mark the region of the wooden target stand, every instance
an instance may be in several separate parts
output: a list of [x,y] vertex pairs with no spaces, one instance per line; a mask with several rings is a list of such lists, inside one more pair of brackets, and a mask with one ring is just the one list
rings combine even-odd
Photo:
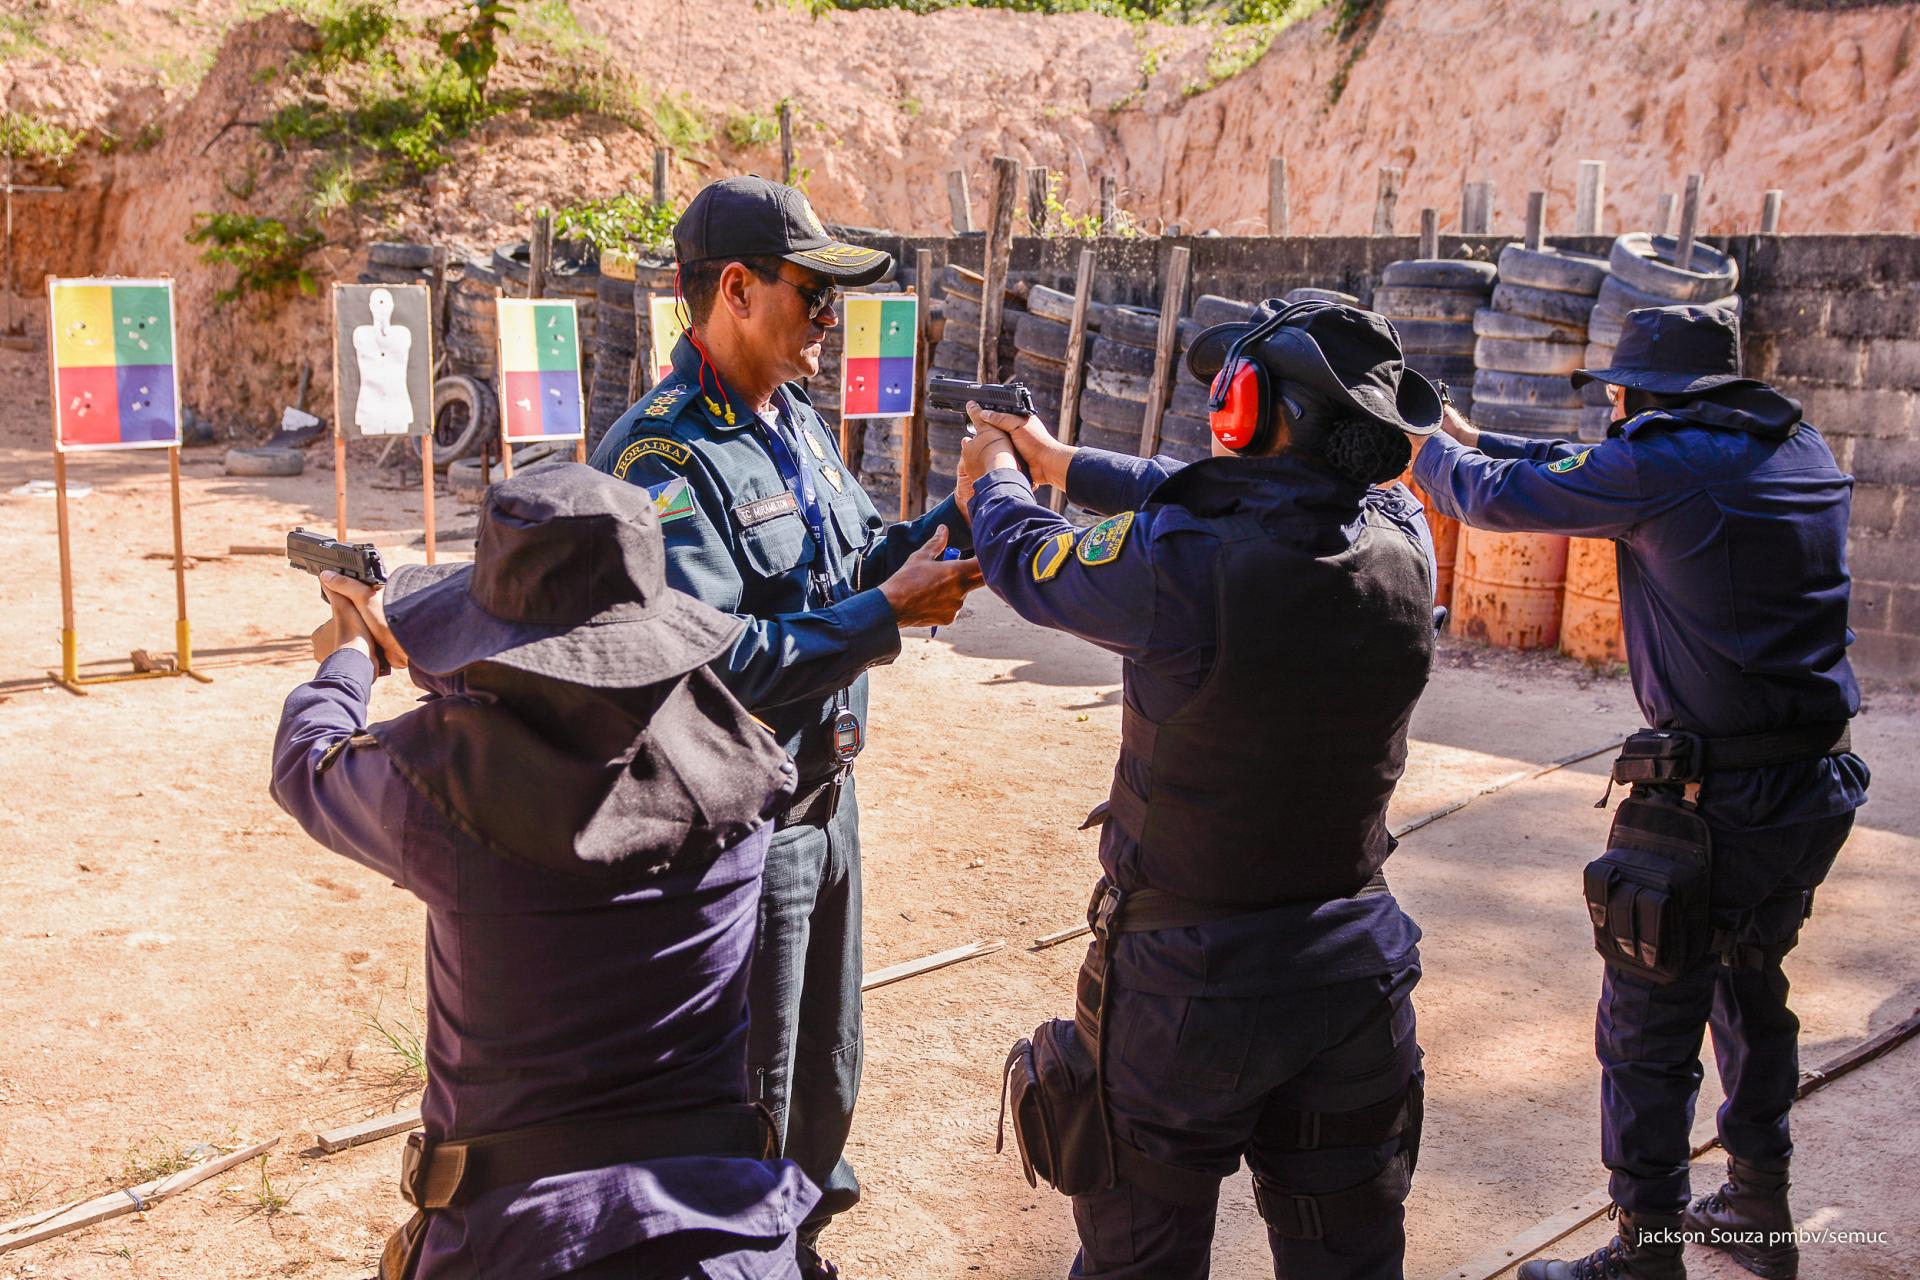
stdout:
[[[336,511],[336,541],[347,542],[347,438],[343,431],[344,418],[341,400],[342,374],[339,311],[342,290],[369,290],[369,286],[337,284],[333,285],[332,302],[334,417],[333,431]],[[425,561],[429,566],[436,563],[436,491],[433,455],[435,426],[438,406],[433,404],[431,390],[423,432],[409,432],[419,438],[421,463]],[[429,322],[424,326],[425,356],[429,389],[435,382],[437,373],[433,297],[425,285],[376,285],[389,291],[419,289],[427,294]]]
[[[49,386],[53,402],[52,420],[62,616],[60,671],[47,673],[54,683],[76,695],[85,696],[92,685],[184,676],[205,684],[212,678],[193,669],[185,580],[184,547],[181,498],[177,343],[169,332],[170,374],[174,380],[173,420],[176,432],[172,443],[156,442],[94,448],[115,452],[146,448],[165,448],[168,458],[176,603],[176,655],[171,665],[136,665],[135,670],[83,676],[78,670],[78,642],[74,608],[72,539],[67,480],[67,453],[70,447],[86,449],[85,445],[70,446],[61,438],[61,406],[57,290],[63,286],[112,287],[117,284],[155,285],[163,281],[107,279],[68,280],[48,277],[49,317],[47,339]],[[170,329],[173,324],[171,281],[163,282],[168,292],[167,316]]]

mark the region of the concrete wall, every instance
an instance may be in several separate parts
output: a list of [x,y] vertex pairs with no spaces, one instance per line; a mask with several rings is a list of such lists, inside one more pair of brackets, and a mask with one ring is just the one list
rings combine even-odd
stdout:
[[[1865,676],[1920,683],[1920,236],[1705,237],[1741,262],[1746,369],[1803,402],[1808,419],[1829,439],[1842,466],[1856,476],[1850,544],[1855,665]],[[1185,245],[1192,256],[1188,298],[1204,292],[1253,301],[1302,286],[1343,289],[1368,302],[1383,266],[1418,253],[1414,236],[1093,240],[1015,238],[1011,266],[1017,276],[1071,290],[1082,249],[1096,252],[1095,295],[1101,301],[1157,306],[1172,246]],[[930,248],[936,270],[949,261],[979,270],[985,238],[976,235],[944,239],[874,238],[910,270],[915,248]],[[1440,253],[1494,257],[1513,236],[1443,237]],[[1549,237],[1552,244],[1604,255],[1612,238]]]

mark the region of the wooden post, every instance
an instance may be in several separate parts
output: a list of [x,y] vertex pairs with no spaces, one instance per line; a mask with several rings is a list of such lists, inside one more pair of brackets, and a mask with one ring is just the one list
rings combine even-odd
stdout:
[[653,157],[652,202],[655,206],[665,206],[668,202],[669,155],[667,148],[655,148]]
[[1546,193],[1542,191],[1533,191],[1528,194],[1524,239],[1525,249],[1538,252],[1541,248],[1545,230],[1545,209]]
[[1764,195],[1760,234],[1767,235],[1779,235],[1779,226],[1784,192],[1780,189],[1768,189]]
[[1372,235],[1385,236],[1393,234],[1394,214],[1405,170],[1397,166],[1382,166],[1378,172],[1378,185]]
[[1047,227],[1047,200],[1050,181],[1050,172],[1046,166],[1029,166],[1026,170],[1028,189],[1028,221],[1031,232],[1038,236],[1045,236]]
[[1584,236],[1595,236],[1603,234],[1605,164],[1601,160],[1580,161],[1576,199],[1574,234]]
[[1186,246],[1175,246],[1170,251],[1166,281],[1163,290],[1155,360],[1140,440],[1139,457],[1151,457],[1157,452],[1162,422],[1175,371],[1173,366],[1178,322],[1185,300],[1190,252]]
[[1117,201],[1117,179],[1110,176],[1102,176],[1099,185],[1099,229],[1101,235],[1110,235],[1116,233],[1118,208]]
[[[64,451],[56,447],[54,460],[62,617],[61,645],[62,651],[62,683],[71,690],[81,692],[78,682],[77,657],[77,637],[75,624],[66,459]],[[50,334],[48,342],[50,362],[53,356],[54,340]]]
[[1270,159],[1268,199],[1268,236],[1284,236],[1290,234],[1290,219],[1287,162],[1283,156]]
[[530,238],[528,293],[526,297],[535,299],[545,297],[546,277],[550,267],[552,247],[551,218],[544,210],[534,217]]
[[1421,210],[1419,249],[1418,254],[1421,259],[1438,259],[1438,212],[1436,208],[1428,207]]
[[[1077,439],[1077,417],[1083,371],[1088,321],[1092,297],[1092,284],[1097,254],[1092,248],[1082,248],[1078,262],[1073,309],[1071,314],[1059,421],[1056,425],[1061,441],[1071,446]],[[1055,490],[1049,503],[1057,513],[1064,509],[1066,497],[1064,487]]]
[[995,178],[988,223],[979,336],[978,381],[989,382],[1000,380],[999,340],[1010,261],[1012,233],[1021,168],[1018,159],[997,155],[992,162]]
[[779,136],[781,155],[781,180],[784,185],[792,185],[794,170],[794,149],[792,133],[792,107],[789,101],[783,100],[779,105],[778,111],[779,121]]
[[915,252],[915,289],[919,297],[917,340],[916,384],[913,413],[906,421],[902,436],[899,476],[900,496],[899,518],[903,521],[916,518],[925,511],[928,456],[925,400],[931,353],[927,308],[932,296],[933,270],[931,249],[921,248]]
[[421,443],[421,454],[423,477],[423,513],[425,540],[425,560],[428,565],[436,564],[436,534],[435,503],[436,491],[433,452],[434,443],[432,431],[430,429],[423,437]]
[[1676,201],[1675,194],[1668,192],[1664,192],[1659,195],[1654,228],[1654,234],[1663,235],[1671,234]]
[[974,230],[966,175],[963,170],[953,170],[947,174],[947,185],[954,235],[968,235]]
[[1701,198],[1702,174],[1690,174],[1686,180],[1685,195],[1682,205],[1680,227],[1676,240],[1674,265],[1682,271],[1690,270],[1694,243],[1697,232]]

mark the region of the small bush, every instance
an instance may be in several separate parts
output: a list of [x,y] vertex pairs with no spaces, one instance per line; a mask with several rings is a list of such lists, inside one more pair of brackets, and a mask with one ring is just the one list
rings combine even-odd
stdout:
[[317,294],[317,281],[304,264],[307,257],[326,242],[323,233],[312,227],[290,227],[278,218],[227,212],[196,214],[188,242],[206,246],[200,258],[210,265],[234,267],[235,283],[215,294],[216,303],[223,305],[250,293],[270,293],[291,285],[310,296]]
[[723,132],[728,141],[736,147],[743,148],[768,145],[777,141],[779,137],[779,123],[773,116],[758,113],[742,112],[733,115],[726,121]]
[[690,151],[705,145],[713,136],[713,130],[688,97],[662,92],[655,100],[652,117],[658,135],[663,143],[678,150]]
[[20,159],[28,159],[55,165],[61,164],[71,156],[79,141],[79,136],[56,123],[34,115],[8,110],[0,113],[0,154]]
[[656,250],[671,247],[673,227],[681,212],[668,205],[657,205],[632,193],[624,193],[605,199],[585,202],[556,210],[553,215],[553,227],[556,237],[590,242],[603,252],[612,251]]

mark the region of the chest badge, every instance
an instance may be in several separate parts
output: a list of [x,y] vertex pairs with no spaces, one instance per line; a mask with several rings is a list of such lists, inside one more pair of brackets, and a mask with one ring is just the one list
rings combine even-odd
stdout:
[[1077,557],[1082,564],[1093,567],[1110,563],[1119,557],[1135,516],[1135,512],[1125,512],[1102,521],[1088,529],[1079,542]]
[[817,469],[818,474],[838,493],[844,492],[844,480],[840,471],[832,467],[824,466]]
[[1563,474],[1571,472],[1583,466],[1591,453],[1593,449],[1586,449],[1577,454],[1554,461],[1547,466],[1547,470],[1554,474]]
[[813,432],[809,431],[800,432],[813,456],[821,462],[825,462],[828,455]]

